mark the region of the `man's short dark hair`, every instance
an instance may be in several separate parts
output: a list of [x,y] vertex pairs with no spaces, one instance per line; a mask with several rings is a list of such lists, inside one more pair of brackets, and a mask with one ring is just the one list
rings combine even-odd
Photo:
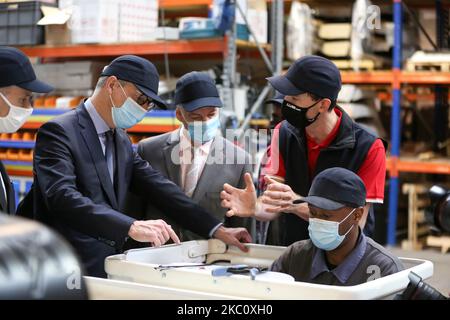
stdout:
[[[308,93],[310,92],[306,93],[310,96],[313,101],[315,101],[315,102],[325,98],[326,97],[321,97],[312,93]],[[328,110],[330,113],[335,107],[337,102],[335,101],[337,100],[331,100],[330,98],[331,102],[331,103]]]

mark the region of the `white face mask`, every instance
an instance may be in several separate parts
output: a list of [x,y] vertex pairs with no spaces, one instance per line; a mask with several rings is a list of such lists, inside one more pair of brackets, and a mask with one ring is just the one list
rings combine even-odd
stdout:
[[13,105],[0,91],[0,96],[10,108],[8,115],[4,117],[0,117],[0,133],[13,133],[20,129],[21,127],[32,113],[34,108],[23,108]]

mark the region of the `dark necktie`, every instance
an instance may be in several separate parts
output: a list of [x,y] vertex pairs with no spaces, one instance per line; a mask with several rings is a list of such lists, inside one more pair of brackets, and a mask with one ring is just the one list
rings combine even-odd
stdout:
[[[1,177],[0,177],[3,181],[3,185],[1,181],[0,182],[0,205],[3,212],[8,213],[7,199],[6,195],[7,191],[6,187],[7,189],[6,183],[7,183],[6,179],[3,178],[2,170],[0,173]],[[4,190],[3,186],[4,184],[5,188]]]
[[115,132],[114,130],[110,130],[106,132],[105,133],[105,156],[110,177],[112,183],[114,186],[115,160],[115,151],[114,136]]

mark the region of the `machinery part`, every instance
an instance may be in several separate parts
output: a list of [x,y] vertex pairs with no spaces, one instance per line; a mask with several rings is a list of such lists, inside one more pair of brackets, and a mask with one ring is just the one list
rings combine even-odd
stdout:
[[440,186],[436,185],[431,187],[429,191],[429,195],[431,202],[431,212],[430,210],[431,217],[429,218],[438,229],[443,232],[450,233],[450,190]]
[[35,299],[39,300],[54,299],[87,299],[87,293],[82,276],[82,269],[73,251],[64,240],[46,227],[36,222],[20,218],[13,218],[0,213],[0,299],[14,300],[19,299]]
[[259,267],[251,267],[247,265],[235,265],[233,266],[229,266],[219,267],[211,271],[212,276],[230,276],[234,274],[250,274],[251,279],[254,280],[258,274],[267,270],[267,268]]
[[405,291],[396,298],[398,300],[449,300],[444,296],[438,291],[429,285],[423,282],[422,278],[413,272],[408,275],[410,282]]

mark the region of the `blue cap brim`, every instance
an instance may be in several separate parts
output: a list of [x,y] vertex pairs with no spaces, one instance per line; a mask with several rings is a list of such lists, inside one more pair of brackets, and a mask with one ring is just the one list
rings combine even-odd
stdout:
[[286,96],[295,96],[307,92],[298,88],[286,77],[281,75],[282,76],[275,76],[267,78],[266,78],[273,88],[282,94]]
[[315,207],[325,210],[330,210],[332,211],[340,209],[347,206],[344,204],[325,198],[317,196],[307,196],[309,197],[305,197],[301,198],[302,201],[307,203]]
[[15,85],[26,90],[37,93],[48,93],[54,90],[54,87],[37,79],[34,80],[29,82],[20,83]]
[[156,94],[151,90],[142,86],[135,84],[138,89],[145,95],[148,97],[152,98],[153,101],[162,109],[166,110],[167,108],[167,103],[163,100]]
[[201,108],[208,107],[213,107],[222,108],[223,106],[221,99],[218,97],[204,97],[187,102],[181,103],[182,106],[186,111],[191,112]]

